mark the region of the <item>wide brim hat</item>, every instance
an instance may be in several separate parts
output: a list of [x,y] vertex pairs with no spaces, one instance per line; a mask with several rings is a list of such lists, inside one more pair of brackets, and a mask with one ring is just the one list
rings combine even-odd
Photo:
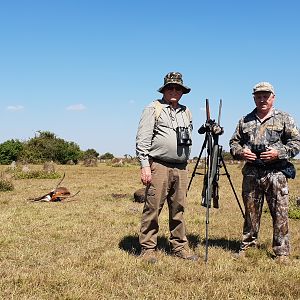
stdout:
[[163,91],[167,85],[174,84],[176,84],[182,87],[183,94],[186,94],[190,92],[191,90],[192,89],[188,87],[183,84],[182,75],[181,73],[177,72],[169,72],[164,78],[164,85],[158,89],[158,92],[163,93]]

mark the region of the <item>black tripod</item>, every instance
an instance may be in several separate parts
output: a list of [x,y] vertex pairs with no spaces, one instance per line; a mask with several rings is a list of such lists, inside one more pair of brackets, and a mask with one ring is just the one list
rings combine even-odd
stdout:
[[[208,99],[206,99],[206,115],[207,117],[206,122],[198,131],[199,134],[205,134],[205,138],[190,180],[187,191],[189,190],[195,175],[204,175],[201,206],[206,207],[206,240],[205,263],[208,259],[208,236],[209,214],[209,209],[211,206],[211,200],[213,199],[213,208],[219,208],[219,195],[218,190],[219,188],[218,183],[220,175],[226,175],[244,219],[245,216],[232,182],[229,173],[222,155],[222,146],[218,145],[219,137],[224,131],[222,127],[220,127],[220,119],[222,102],[220,99],[218,123],[211,119],[210,115]],[[207,150],[207,154],[205,162],[205,173],[196,172],[201,159],[202,154],[205,149]],[[220,167],[224,167],[225,174],[220,174]]]

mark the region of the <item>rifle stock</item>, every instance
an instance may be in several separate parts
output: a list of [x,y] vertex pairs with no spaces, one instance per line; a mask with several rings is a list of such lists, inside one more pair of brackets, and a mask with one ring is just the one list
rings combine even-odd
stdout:
[[[210,208],[211,204],[211,199],[213,198],[213,208],[219,208],[218,199],[219,201],[218,184],[219,176],[220,158],[222,147],[218,145],[219,136],[216,132],[215,127],[220,128],[220,118],[221,114],[222,100],[220,100],[219,109],[218,120],[218,124],[210,118],[210,112],[209,101],[210,100],[206,99],[206,118],[207,116],[206,125],[208,129],[206,132],[209,136],[208,140],[207,163],[207,172],[204,177],[202,197],[202,206]],[[222,135],[222,130],[219,131]]]
[[220,154],[220,146],[218,145],[214,145],[211,156],[211,159],[208,159],[208,163],[210,164],[210,167],[208,167],[208,171],[204,178],[203,190],[202,195],[202,206],[207,207],[207,204],[210,208],[211,203],[211,199],[213,199],[213,207],[215,208],[219,208],[219,204],[218,202],[219,198],[218,187],[219,174],[220,160],[219,156]]

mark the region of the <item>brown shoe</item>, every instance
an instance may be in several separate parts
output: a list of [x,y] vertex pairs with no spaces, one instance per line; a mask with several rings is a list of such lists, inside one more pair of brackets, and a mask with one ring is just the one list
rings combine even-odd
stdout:
[[188,250],[184,249],[174,252],[173,253],[174,256],[180,258],[189,260],[193,261],[197,261],[199,258],[198,256],[194,254],[189,252]]
[[279,264],[285,265],[289,265],[290,264],[290,260],[288,256],[284,255],[279,255],[281,256],[276,256],[275,258],[275,262]]
[[156,251],[153,249],[142,249],[141,253],[139,257],[140,258],[144,261],[148,263],[149,263],[153,264],[157,262],[157,260],[156,255],[155,257]]

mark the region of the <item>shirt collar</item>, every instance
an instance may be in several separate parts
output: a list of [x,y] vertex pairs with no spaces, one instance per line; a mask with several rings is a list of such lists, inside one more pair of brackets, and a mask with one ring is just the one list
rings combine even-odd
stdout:
[[[178,107],[175,109],[179,111],[181,110],[185,110],[186,107],[185,106],[180,104],[181,103],[178,103]],[[162,97],[162,101],[161,103],[167,107],[170,107],[171,109],[171,105],[163,98]]]

